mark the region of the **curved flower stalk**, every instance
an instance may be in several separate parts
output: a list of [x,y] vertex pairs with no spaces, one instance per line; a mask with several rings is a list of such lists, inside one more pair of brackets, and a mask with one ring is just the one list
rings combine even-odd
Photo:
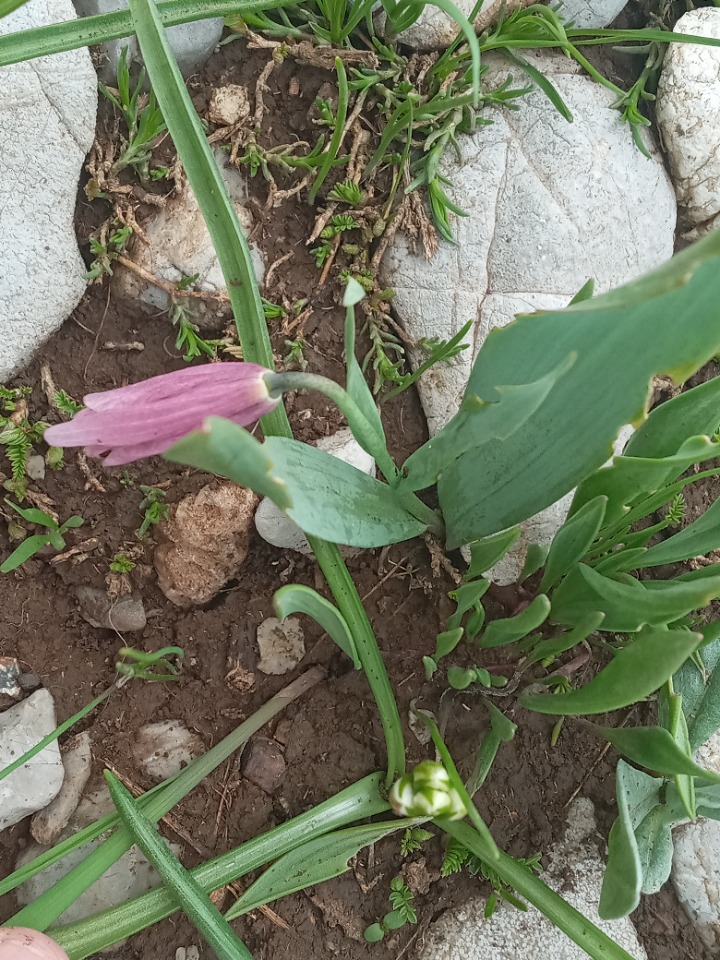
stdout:
[[107,466],[125,464],[141,458],[163,453],[180,439],[201,426],[207,416],[221,416],[243,426],[250,425],[274,409],[281,399],[271,397],[263,377],[269,370],[256,364],[241,362],[227,362],[183,369],[109,391],[87,395],[84,400],[86,406],[71,421],[50,427],[44,435],[48,443],[59,447],[84,446],[88,455],[103,457]]
[[460,794],[452,784],[450,776],[443,765],[435,761],[426,760],[418,764],[413,770],[396,781],[390,792],[389,799],[393,810],[397,815],[405,817],[428,817],[455,820],[464,818],[467,814],[466,806]]

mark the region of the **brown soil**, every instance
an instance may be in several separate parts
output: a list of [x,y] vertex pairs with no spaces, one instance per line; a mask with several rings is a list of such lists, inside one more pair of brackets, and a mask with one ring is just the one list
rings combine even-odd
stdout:
[[[152,566],[153,536],[138,542],[140,484],[169,481],[168,503],[205,484],[207,476],[155,459],[131,465],[127,471],[91,466],[105,490],[95,489],[69,451],[65,469],[49,473],[38,489],[53,500],[62,519],[79,512],[86,524],[67,538],[69,547],[93,537],[97,545],[84,562],[52,565],[40,558],[0,580],[0,653],[20,657],[54,695],[59,721],[67,718],[113,681],[116,653],[124,641],[112,632],[91,628],[80,616],[70,587],[80,583],[102,586],[114,554],[138,547],[141,558],[130,576],[150,615],[146,631],[126,641],[152,650],[175,643],[186,651],[181,680],[172,684],[131,684],[82,725],[91,731],[97,773],[106,763],[147,789],[130,751],[137,731],[145,722],[181,718],[210,747],[292,678],[259,675],[251,692],[240,693],[226,682],[229,663],[237,656],[247,670],[255,666],[254,628],[270,614],[273,592],[288,581],[324,588],[312,561],[280,552],[255,537],[241,575],[204,609],[178,610],[158,591]],[[310,621],[304,623],[308,653],[302,667],[321,662],[329,678],[280,716],[291,721],[286,744],[287,776],[272,796],[240,777],[238,756],[222,767],[175,810],[176,819],[198,844],[218,854],[295,815],[384,764],[382,734],[366,683]],[[412,957],[421,945],[429,922],[488,885],[463,873],[438,882],[442,843],[434,839],[409,860],[424,863],[435,883],[415,900],[420,922],[371,947],[362,942],[362,928],[386,913],[389,882],[403,867],[397,840],[387,840],[359,858],[354,873],[273,905],[286,927],[255,913],[236,924],[257,960],[286,956],[304,960]],[[568,720],[556,748],[550,748],[551,719],[523,712],[511,698],[502,705],[519,725],[516,741],[504,747],[478,802],[498,842],[514,856],[545,851],[562,836],[568,800],[578,790],[596,803],[601,832],[606,835],[614,815],[613,755],[600,759],[601,746]],[[414,697],[446,719],[448,743],[463,771],[468,769],[484,728],[484,710],[472,694],[459,694],[438,704],[438,686],[426,683],[420,658],[433,650],[435,637],[451,608],[447,595],[451,581],[433,576],[425,543],[415,540],[384,551],[368,551],[348,563],[380,642],[404,721]],[[182,367],[166,316],[150,317],[130,305],[115,303],[104,288],[91,287],[78,309],[17,383],[33,385],[32,416],[53,420],[40,388],[40,364],[49,363],[57,386],[76,397]],[[267,187],[259,175],[250,186],[257,203],[257,239],[269,264],[289,250],[294,254],[265,295],[271,300],[309,298],[314,312],[304,331],[309,369],[336,378],[342,375],[342,312],[336,305],[337,283],[318,288],[318,272],[305,245],[315,214],[305,202],[291,199],[269,214],[263,210]],[[287,61],[271,75],[263,133],[265,145],[314,138],[307,114],[326,75]],[[650,960],[709,960],[669,887],[642,905],[636,917]],[[225,45],[189,87],[202,112],[212,85],[251,82],[267,61],[268,53],[248,53],[244,41]],[[180,915],[136,937],[122,949],[122,958],[170,960],[178,947],[201,942],[191,925]],[[426,438],[416,393],[410,391],[382,407],[391,449],[400,461]],[[338,414],[320,397],[296,396],[289,411],[297,437],[308,440],[334,431]],[[0,834],[0,873],[5,876],[29,838],[27,821]],[[79,236],[84,239],[105,214],[82,199],[78,207]],[[142,341],[143,352],[113,352],[102,349],[105,342]],[[429,754],[406,729],[411,764]],[[285,353],[281,321],[270,321],[276,355]],[[15,909],[12,894],[0,902],[0,919],[6,919]],[[5,524],[0,525],[0,555],[9,550]],[[191,866],[198,862],[198,854],[186,847],[184,861]]]

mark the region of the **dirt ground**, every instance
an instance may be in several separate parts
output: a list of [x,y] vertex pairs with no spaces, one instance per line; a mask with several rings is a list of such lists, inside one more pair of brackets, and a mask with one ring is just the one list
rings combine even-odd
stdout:
[[[91,731],[96,775],[107,763],[143,788],[149,787],[131,754],[136,733],[146,722],[179,718],[210,747],[292,678],[257,674],[254,688],[242,694],[225,680],[235,660],[251,671],[257,662],[255,627],[272,612],[272,593],[288,581],[323,588],[312,560],[275,550],[255,536],[241,575],[204,608],[185,611],[170,604],[158,589],[152,564],[154,536],[138,541],[140,485],[168,482],[168,504],[205,485],[208,476],[155,459],[108,471],[90,463],[102,490],[82,470],[70,451],[63,471],[50,471],[36,488],[52,499],[62,519],[77,512],[86,524],[68,536],[68,547],[92,538],[97,544],[82,563],[31,560],[19,572],[0,578],[0,654],[18,656],[54,696],[59,720],[66,718],[112,682],[120,636],[89,626],[81,617],[71,589],[78,584],[103,585],[110,560],[119,552],[139,550],[138,564],[129,576],[149,611],[146,631],[124,639],[152,651],[173,643],[186,651],[182,676],[176,684],[130,684],[79,727]],[[287,773],[280,787],[271,796],[241,777],[237,755],[203,783],[175,811],[176,819],[201,847],[218,854],[287,819],[383,765],[383,740],[366,684],[312,622],[304,620],[308,654],[300,667],[321,663],[329,677],[283,713]],[[441,841],[433,839],[407,860],[424,864],[433,883],[414,898],[419,922],[370,947],[362,939],[363,928],[386,913],[389,882],[404,865],[397,838],[382,842],[341,879],[273,904],[282,924],[256,912],[236,924],[257,960],[288,956],[300,960],[414,957],[421,948],[427,926],[447,909],[490,887],[465,873],[440,881]],[[556,747],[549,746],[553,719],[526,713],[510,698],[502,704],[519,728],[515,742],[504,746],[478,803],[500,846],[519,857],[545,851],[562,836],[568,802],[577,791],[595,802],[602,837],[614,818],[614,756],[568,720]],[[421,658],[433,652],[435,636],[450,611],[449,580],[433,576],[425,543],[413,540],[382,551],[368,551],[348,562],[379,640],[405,723],[413,698],[448,718],[447,740],[462,770],[467,772],[484,729],[484,711],[474,695],[459,692],[439,703],[439,689],[425,681]],[[183,367],[167,316],[149,316],[134,305],[113,301],[106,287],[91,287],[72,317],[16,383],[34,386],[30,407],[33,419],[55,420],[40,387],[40,366],[48,363],[57,386],[75,397]],[[318,285],[319,272],[305,243],[313,225],[314,211],[302,200],[290,199],[272,213],[263,209],[268,187],[259,175],[250,185],[256,222],[253,238],[262,247],[267,265],[293,251],[263,295],[276,302],[308,297],[313,313],[304,330],[309,369],[337,379],[342,375],[342,313],[336,302],[338,284]],[[312,137],[308,116],[325,75],[287,61],[270,75],[263,134],[267,145]],[[650,960],[709,960],[669,887],[642,903],[635,919]],[[250,82],[268,61],[268,52],[249,52],[242,40],[225,46],[188,85],[201,113],[214,85]],[[192,926],[180,915],[137,936],[110,957],[171,960],[179,947],[199,943],[202,956],[209,955]],[[382,407],[391,450],[401,461],[426,438],[425,426],[416,394],[411,389]],[[308,440],[333,432],[339,423],[335,410],[320,397],[294,396],[289,413],[298,438]],[[0,834],[0,875],[6,875],[29,840],[28,821]],[[101,202],[91,205],[80,192],[77,231],[87,253],[87,235],[105,215]],[[276,355],[283,358],[287,334],[279,320],[270,321]],[[106,351],[104,343],[143,342],[143,352]],[[411,763],[428,755],[408,730]],[[0,920],[14,913],[11,894],[0,901]],[[0,524],[0,555],[9,547],[5,524]],[[184,861],[189,867],[200,861],[197,853],[186,847]]]

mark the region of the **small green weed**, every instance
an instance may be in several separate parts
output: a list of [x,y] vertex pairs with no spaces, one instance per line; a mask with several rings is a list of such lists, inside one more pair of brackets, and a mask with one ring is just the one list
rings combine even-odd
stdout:
[[55,550],[60,551],[64,549],[66,544],[64,536],[68,529],[80,527],[84,522],[83,518],[76,515],[71,517],[61,525],[46,512],[36,508],[23,509],[6,498],[5,503],[16,512],[28,523],[45,528],[46,532],[27,537],[0,566],[0,573],[7,573],[16,569],[36,554],[47,545],[51,545]]
[[114,573],[125,574],[131,572],[137,564],[122,553],[117,553],[109,565],[109,570]]
[[169,507],[165,502],[166,492],[158,487],[140,484],[140,489],[144,496],[139,506],[140,511],[143,512],[143,521],[137,532],[138,537],[145,538],[151,526],[155,526],[168,516]]
[[27,397],[33,392],[31,387],[9,388],[0,386],[0,445],[11,466],[11,479],[5,482],[5,488],[16,495],[20,499],[24,498],[27,487],[27,466],[28,458],[33,449],[34,444],[42,438],[47,426],[44,422],[31,423],[27,414]]
[[83,409],[83,405],[74,400],[65,390],[58,390],[54,397],[54,405],[59,411],[70,417],[74,416]]
[[421,827],[409,827],[405,831],[401,840],[400,848],[402,856],[407,856],[420,849],[423,843],[434,837],[433,833]]
[[369,925],[364,932],[364,937],[367,942],[373,943],[381,941],[387,932],[398,929],[405,925],[417,923],[417,915],[412,905],[413,895],[401,876],[397,876],[391,881],[389,897],[393,910],[385,915],[381,921]]

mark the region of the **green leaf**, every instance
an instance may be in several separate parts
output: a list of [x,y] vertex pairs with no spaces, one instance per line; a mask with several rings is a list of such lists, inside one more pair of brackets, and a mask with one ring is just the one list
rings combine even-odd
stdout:
[[617,550],[596,564],[594,568],[597,572],[610,577],[616,573],[625,572],[638,569],[643,567],[642,560],[647,551],[646,547],[633,548]]
[[384,937],[385,931],[379,922],[369,925],[364,931],[363,936],[367,943],[376,943],[381,941]]
[[608,499],[604,496],[599,496],[584,504],[573,516],[568,518],[556,533],[551,545],[539,589],[545,592],[552,587],[570,570],[572,566],[582,559],[595,539],[602,525]]
[[281,588],[274,593],[273,604],[277,616],[281,621],[293,613],[303,613],[313,618],[353,662],[355,669],[361,669],[361,665],[352,635],[345,620],[335,606],[314,590],[304,585],[292,584]]
[[518,727],[488,700],[484,698],[483,702],[489,713],[491,728],[485,735],[479,749],[473,773],[467,785],[468,792],[471,798],[484,783],[489,773],[502,743],[513,741]]
[[165,455],[167,459],[197,467],[221,475],[268,497],[308,534],[333,542],[365,547],[374,547],[409,539],[423,532],[427,526],[405,510],[390,487],[346,463],[314,447],[281,437],[269,437],[262,445],[237,423],[210,416],[201,431],[196,431],[174,445]]
[[[668,708],[668,731],[678,746],[688,757],[692,757],[692,750],[690,746],[687,723],[682,708],[682,695],[664,690],[662,696],[666,700]],[[697,815],[695,802],[694,779],[686,774],[677,774],[674,779],[677,792],[680,799],[689,818],[694,820]]]
[[479,642],[480,647],[489,648],[510,644],[524,637],[543,623],[549,615],[551,606],[550,601],[546,595],[542,594],[533,599],[526,609],[514,616],[489,622]]
[[669,777],[684,775],[695,777],[710,783],[720,784],[720,774],[703,768],[694,762],[676,742],[669,731],[656,727],[618,728],[600,726],[593,723],[587,722],[588,729],[614,746],[617,751],[635,763],[664,776]]
[[681,531],[658,544],[649,548],[643,559],[642,567],[646,568],[680,561],[708,554],[720,546],[720,500],[716,500],[705,512],[692,523]]
[[551,715],[571,715],[575,716],[610,712],[640,701],[654,692],[695,652],[703,640],[702,634],[684,630],[665,630],[646,628],[616,654],[609,664],[585,686],[567,693],[545,694],[524,693],[520,698],[521,704],[527,709]]
[[474,542],[469,545],[471,557],[469,567],[465,575],[465,579],[474,580],[490,569],[505,556],[508,551],[517,541],[520,535],[521,529],[517,526]]
[[606,614],[601,629],[610,632],[636,632],[645,624],[657,626],[676,621],[692,611],[703,607],[720,595],[720,573],[692,581],[639,581],[626,574],[616,574],[616,580],[606,577],[584,564],[578,564],[552,594],[552,621],[573,626],[582,618],[593,612],[601,611]]
[[664,804],[658,804],[645,818],[635,831],[642,869],[642,892],[646,894],[656,894],[669,878],[672,865],[673,850],[672,821],[668,821],[668,812]]
[[708,740],[720,727],[720,639],[716,639],[699,650],[697,655],[701,658],[705,671],[705,675],[699,670],[695,660],[688,660],[673,677],[673,683],[677,692],[682,695],[682,709],[687,721],[690,746],[692,753]]
[[[538,409],[558,382],[567,374],[574,362],[574,355],[570,353],[543,377],[517,386],[498,386],[494,388],[492,399],[487,401],[468,390],[457,413],[447,425],[410,456],[403,466],[405,477],[400,484],[414,491],[431,486],[466,452],[479,450],[493,440],[504,441],[518,430]],[[448,545],[451,550],[458,546],[460,542],[452,539]]]
[[50,534],[43,534],[30,536],[24,540],[0,566],[0,573],[8,573],[20,566],[29,559],[50,542]]
[[139,846],[172,892],[188,918],[221,960],[253,960],[252,955],[217,908],[190,873],[186,871],[165,843],[152,822],[146,819],[130,793],[110,771],[105,771],[105,779],[118,812]]
[[624,452],[629,457],[659,459],[674,455],[688,438],[699,435],[712,436],[720,424],[720,377],[715,377],[655,407],[647,419],[630,438]]
[[491,331],[475,362],[466,393],[491,401],[496,386],[535,381],[553,370],[571,352],[578,358],[535,413],[504,442],[492,442],[461,456],[439,479],[439,497],[451,545],[466,543],[514,525],[555,502],[606,461],[612,453],[612,443],[623,425],[643,420],[651,377],[662,372],[681,383],[720,350],[720,235],[719,231],[686,249],[656,271],[622,288],[560,310],[521,316],[510,325]]
[[533,646],[532,651],[528,657],[528,664],[537,663],[549,657],[557,657],[581,643],[591,634],[598,630],[604,619],[604,614],[594,611],[583,618],[569,631],[558,636],[544,640]]
[[457,628],[444,631],[438,634],[436,638],[436,646],[434,656],[435,661],[449,654],[456,648],[462,638],[465,628],[459,627]]
[[394,820],[346,829],[317,838],[284,855],[263,873],[233,905],[226,913],[226,919],[231,920],[263,905],[338,876],[349,869],[349,860],[365,847],[377,842],[389,834],[416,824],[418,821],[410,819],[394,819]]
[[379,446],[386,447],[386,439],[380,415],[374,398],[355,355],[356,337],[355,306],[362,298],[365,292],[356,280],[350,278],[346,287],[343,303],[346,308],[344,343],[347,375],[346,382],[346,391],[359,408],[376,435],[376,441]]
[[489,588],[491,582],[481,579],[462,584],[449,594],[450,598],[456,603],[456,611],[447,619],[448,627],[452,629],[458,628],[465,613],[476,606]]
[[525,561],[518,581],[522,583],[538,571],[544,566],[549,550],[549,545],[530,543],[528,546]]
[[696,801],[697,811],[699,816],[717,820],[720,820],[720,785],[704,786],[696,787]]
[[62,524],[61,530],[72,528],[78,528],[84,524],[84,518],[76,515],[71,517]]
[[693,436],[686,440],[675,453],[661,459],[644,459],[631,457],[626,455],[614,457],[610,465],[604,466],[588,477],[579,485],[574,497],[570,512],[571,516],[584,504],[598,495],[605,495],[609,499],[605,514],[605,524],[619,521],[628,510],[628,505],[641,495],[646,496],[653,493],[679,477],[689,466],[717,456],[719,447],[704,436]]
[[626,916],[633,911],[639,903],[643,877],[641,857],[635,835],[635,829],[658,802],[663,781],[649,776],[635,769],[621,760],[618,764],[616,772],[616,791],[618,810],[618,817],[611,828],[608,841],[608,860],[599,903],[599,915],[604,919],[614,919]]
[[[511,62],[515,64],[540,88],[563,118],[569,122],[573,123],[573,115],[557,89],[546,75],[517,52],[505,48],[502,52]],[[573,299],[571,302],[580,302],[588,297],[592,296],[594,285],[593,281],[589,280]]]
[[50,515],[40,509],[34,508],[22,508],[5,497],[4,502],[17,513],[27,522],[51,529],[57,529],[57,524]]
[[[381,774],[373,774],[280,826],[269,830],[214,859],[202,863],[191,871],[206,893],[219,889],[319,835],[347,825],[357,820],[386,812],[390,806],[380,795]],[[50,933],[74,960],[81,960],[177,912],[179,908],[172,894],[165,887],[158,887],[141,896],[76,923],[52,929]]]

